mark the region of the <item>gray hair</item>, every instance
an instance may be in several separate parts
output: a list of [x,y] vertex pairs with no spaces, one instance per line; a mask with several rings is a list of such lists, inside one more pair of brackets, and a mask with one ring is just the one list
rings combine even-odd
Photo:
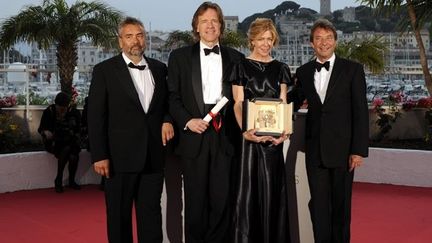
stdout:
[[143,24],[139,19],[132,17],[127,16],[119,23],[118,28],[118,34],[120,37],[120,34],[125,25],[136,25],[140,26],[143,30],[145,29]]

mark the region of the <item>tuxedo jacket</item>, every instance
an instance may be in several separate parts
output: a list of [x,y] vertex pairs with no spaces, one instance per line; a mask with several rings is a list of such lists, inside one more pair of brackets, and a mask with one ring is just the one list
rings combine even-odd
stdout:
[[[171,52],[168,64],[168,88],[170,93],[169,104],[170,114],[178,127],[179,133],[179,143],[176,149],[177,154],[191,158],[195,157],[199,153],[203,135],[192,132],[188,129],[184,129],[188,121],[193,118],[204,118],[208,111],[205,110],[203,97],[200,58],[200,45],[198,41],[195,45],[180,48]],[[236,136],[239,136],[240,130],[236,124],[233,109],[232,84],[230,78],[234,63],[239,63],[243,55],[239,52],[231,48],[220,46],[220,54],[222,58],[222,94],[230,100],[221,112],[223,121],[221,133],[225,140],[222,145],[222,149],[226,149],[228,153],[234,154],[232,143]],[[210,125],[208,129],[214,129]]]
[[141,172],[150,157],[153,170],[158,171],[163,169],[163,147],[161,139],[161,127],[163,122],[169,122],[170,118],[167,114],[167,94],[166,80],[167,70],[166,65],[154,59],[145,57],[154,79],[154,91],[148,112],[145,112],[141,104],[126,63],[121,54],[97,64],[94,68],[89,94],[88,119],[89,140],[91,149],[91,157],[93,162],[109,158],[111,169],[115,172]]
[[368,107],[366,97],[366,84],[364,71],[362,65],[345,59],[336,57],[330,78],[324,102],[322,103],[314,85],[315,60],[305,64],[298,68],[296,72],[297,82],[297,87],[302,100],[307,98],[308,106],[308,112],[306,118],[306,159],[307,163],[321,163],[327,167],[336,167],[347,166],[349,155],[354,154],[366,157],[368,156],[368,142],[369,128]]

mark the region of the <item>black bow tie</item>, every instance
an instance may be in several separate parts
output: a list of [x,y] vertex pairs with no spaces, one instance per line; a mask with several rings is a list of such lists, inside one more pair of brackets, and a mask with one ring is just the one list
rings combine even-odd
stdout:
[[315,62],[315,67],[318,72],[320,72],[322,67],[323,67],[328,71],[330,66],[330,62],[328,61],[327,61],[323,63]]
[[219,46],[217,45],[215,46],[214,47],[210,49],[208,48],[204,48],[204,52],[206,56],[210,54],[212,52],[216,53],[214,54],[219,54]]
[[129,69],[130,68],[133,68],[141,70],[141,71],[145,69],[146,67],[146,65],[136,65],[131,62],[128,64]]

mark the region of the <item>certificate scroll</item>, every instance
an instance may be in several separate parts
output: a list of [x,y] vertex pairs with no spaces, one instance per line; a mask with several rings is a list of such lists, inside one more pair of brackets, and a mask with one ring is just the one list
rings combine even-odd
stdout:
[[[213,114],[217,114],[226,104],[229,100],[224,96],[212,109],[210,112]],[[209,122],[212,120],[212,116],[209,114],[207,114],[203,119],[204,121]]]
[[252,101],[245,100],[243,104],[243,117],[247,119],[243,119],[243,126],[245,130],[256,129],[256,135],[280,136],[284,131],[286,135],[293,133],[293,108],[292,103],[288,104],[284,104],[281,99],[265,98],[257,98]]

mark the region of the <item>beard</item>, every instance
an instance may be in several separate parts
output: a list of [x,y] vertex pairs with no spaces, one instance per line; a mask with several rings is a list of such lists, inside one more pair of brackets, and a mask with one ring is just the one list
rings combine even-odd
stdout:
[[128,54],[132,56],[142,56],[144,53],[144,47],[138,45],[134,45],[136,46],[132,46],[128,51]]

